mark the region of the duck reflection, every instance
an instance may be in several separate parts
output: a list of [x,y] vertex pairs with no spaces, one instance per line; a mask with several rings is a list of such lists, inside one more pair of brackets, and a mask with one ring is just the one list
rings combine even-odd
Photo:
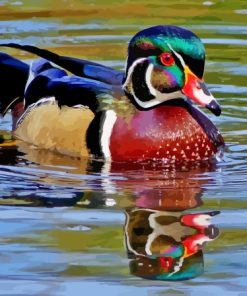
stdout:
[[212,241],[218,236],[219,232],[218,228],[211,223],[211,218],[219,213],[219,211],[192,213],[187,212],[202,205],[203,188],[210,180],[196,177],[209,168],[198,167],[193,169],[185,171],[166,172],[162,181],[152,180],[142,185],[136,186],[134,190],[135,194],[134,200],[135,206],[126,210],[125,241],[127,252],[130,262],[130,271],[133,275],[148,279],[169,281],[184,280],[196,277],[203,273],[204,269],[203,247],[208,242]]
[[[170,166],[151,163],[142,164],[132,163],[127,166],[118,163],[106,164],[99,161],[81,160],[30,147],[29,145],[22,143],[18,148],[18,154],[15,161],[20,165],[29,166],[33,175],[38,170],[37,178],[31,181],[31,185],[36,184],[35,191],[28,195],[17,195],[15,191],[11,196],[7,194],[6,199],[12,198],[8,204],[40,207],[71,207],[97,209],[109,208],[120,209],[126,213],[126,218],[124,230],[125,244],[130,262],[129,267],[132,274],[146,279],[171,281],[184,280],[196,277],[202,273],[204,268],[203,248],[206,242],[210,242],[218,236],[219,232],[218,228],[211,223],[211,218],[219,213],[219,211],[187,213],[193,209],[202,205],[203,189],[211,179],[203,177],[204,172],[215,171],[215,164],[210,162],[181,164],[181,166]],[[3,195],[4,202],[7,203]]]
[[171,281],[182,280],[193,278],[203,273],[204,266],[203,261],[203,247],[205,243],[214,240],[219,234],[218,228],[211,224],[210,218],[220,213],[217,211],[202,213],[184,214],[177,212],[160,211],[147,209],[134,209],[126,212],[127,216],[125,230],[125,242],[129,259],[132,259],[130,263],[130,272],[134,275],[148,279],[157,280],[167,280]]

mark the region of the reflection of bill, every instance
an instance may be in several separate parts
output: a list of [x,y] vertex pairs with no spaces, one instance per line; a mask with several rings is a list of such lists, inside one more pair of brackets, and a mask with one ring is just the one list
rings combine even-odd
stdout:
[[204,213],[186,214],[183,215],[177,212],[163,212],[146,209],[136,209],[131,211],[127,212],[127,216],[125,230],[125,240],[129,258],[133,260],[130,263],[130,270],[132,274],[148,279],[163,280],[183,280],[193,278],[199,275],[203,272],[203,254],[202,250],[205,243],[213,240],[217,237],[219,232],[217,228],[210,223],[210,218],[220,212],[217,211]]

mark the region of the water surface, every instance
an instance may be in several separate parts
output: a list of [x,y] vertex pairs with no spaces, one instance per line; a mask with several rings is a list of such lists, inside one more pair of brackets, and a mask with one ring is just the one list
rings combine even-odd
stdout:
[[[146,1],[124,2],[118,5],[110,1],[47,1],[0,1],[0,32],[2,41],[13,41],[25,44],[32,44],[53,50],[59,53],[93,60],[118,69],[124,68],[127,43],[131,36],[144,27],[157,24],[171,24],[184,26],[198,34],[205,44],[207,55],[205,78],[211,90],[222,105],[223,114],[218,118],[208,114],[222,133],[226,142],[226,149],[223,161],[216,163],[206,163],[192,167],[168,167],[157,163],[153,165],[125,167],[71,158],[36,149],[25,144],[0,148],[0,295],[76,295],[85,291],[92,294],[113,295],[236,295],[246,295],[247,287],[246,259],[247,255],[247,232],[246,228],[247,200],[247,140],[246,35],[246,1],[171,1]],[[158,255],[161,248],[168,250],[174,242],[168,237],[159,238],[158,230],[164,229],[172,236],[177,235],[177,239],[184,242],[185,238],[202,233],[209,241],[202,250],[182,262],[179,253],[182,244],[176,244],[176,260],[189,268],[192,279],[177,282],[157,280],[157,266],[163,265],[163,275],[166,274],[165,266],[173,263],[159,259]],[[183,226],[188,213],[212,215],[211,221],[202,226]],[[8,140],[11,136],[11,117],[8,113],[0,122],[1,137]],[[153,247],[153,256],[148,256],[145,246],[152,231],[151,222],[156,223]],[[29,62],[34,56],[17,50],[7,49],[8,53]],[[148,274],[140,268],[147,264]]]

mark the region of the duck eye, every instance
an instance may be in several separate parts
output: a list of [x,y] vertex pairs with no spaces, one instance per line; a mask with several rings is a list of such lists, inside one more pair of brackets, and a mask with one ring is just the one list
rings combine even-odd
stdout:
[[160,55],[160,60],[162,64],[166,66],[170,66],[174,65],[175,61],[171,53],[167,52],[165,52]]

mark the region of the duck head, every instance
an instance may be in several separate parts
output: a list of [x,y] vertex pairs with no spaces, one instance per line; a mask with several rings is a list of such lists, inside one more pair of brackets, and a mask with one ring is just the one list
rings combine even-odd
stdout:
[[156,26],[139,31],[131,40],[129,44],[126,70],[122,88],[135,105],[141,109],[148,109],[167,101],[180,98],[184,96],[206,108],[219,117],[221,110],[220,106],[205,85],[203,78],[205,59],[205,49],[200,39],[192,32],[183,28],[174,26]]

